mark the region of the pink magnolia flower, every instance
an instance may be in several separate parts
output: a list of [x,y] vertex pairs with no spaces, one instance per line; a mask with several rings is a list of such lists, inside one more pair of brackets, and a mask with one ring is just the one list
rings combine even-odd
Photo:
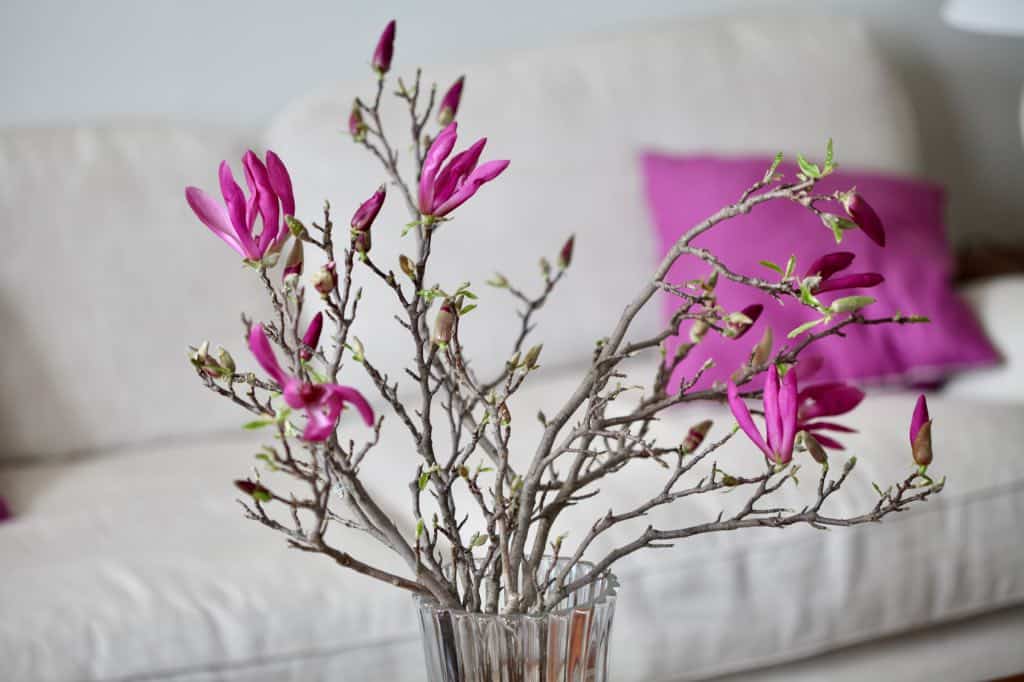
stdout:
[[728,401],[730,408],[740,427],[748,437],[765,455],[770,462],[785,465],[791,460],[797,431],[797,378],[794,371],[787,372],[782,382],[781,389],[776,367],[772,365],[769,369],[763,392],[763,401],[766,425],[766,438],[762,436],[753,419],[734,382],[730,380],[728,384]]
[[446,127],[432,143],[425,158],[421,174],[418,196],[419,211],[425,216],[443,217],[472,197],[482,185],[492,180],[502,173],[509,164],[509,160],[496,160],[477,165],[487,138],[482,138],[465,150],[452,157],[446,165],[442,166],[453,150],[457,137],[457,122],[453,122]]
[[[302,343],[306,346],[315,350],[317,346],[322,331],[323,323],[323,316],[322,312],[318,312],[311,320],[302,338]],[[307,361],[311,359],[313,354],[310,350],[303,349],[300,353],[301,358]]]
[[854,260],[855,254],[848,252],[836,252],[823,255],[810,266],[804,276],[806,278],[816,276],[820,278],[819,284],[811,291],[816,294],[845,289],[874,287],[884,282],[884,277],[878,273],[857,273],[834,277],[836,273],[846,269]]
[[850,192],[843,197],[842,203],[848,215],[864,234],[881,247],[885,247],[886,239],[883,225],[878,215],[859,193]]
[[728,327],[731,333],[729,337],[735,340],[741,338],[752,328],[763,312],[764,305],[760,304],[752,304],[745,307],[740,311],[742,315],[749,319],[750,323],[741,323],[729,324]]
[[[279,251],[289,234],[282,217],[294,214],[295,204],[290,177],[283,163],[277,155],[268,150],[265,165],[253,151],[248,151],[243,158],[244,173],[249,192],[248,199],[236,182],[227,161],[222,161],[219,168],[219,177],[223,203],[214,199],[198,188],[189,186],[185,191],[186,199],[198,218],[213,232],[247,260],[260,262],[267,253]],[[258,234],[254,231],[257,215],[261,218],[262,228]]]
[[853,386],[839,382],[829,382],[808,387],[800,391],[797,400],[798,409],[797,418],[798,422],[797,430],[811,432],[818,442],[825,447],[840,450],[844,449],[843,445],[829,436],[823,435],[820,431],[831,431],[845,433],[856,433],[854,429],[830,421],[811,421],[825,417],[833,417],[848,413],[858,406],[865,396],[863,391]]
[[381,75],[385,74],[389,71],[393,56],[395,35],[396,31],[396,22],[392,19],[386,26],[379,39],[372,58],[372,68]]
[[329,383],[319,384],[308,383],[286,374],[279,365],[261,324],[256,323],[251,326],[248,340],[250,349],[261,366],[280,386],[284,400],[292,408],[305,410],[308,420],[302,437],[308,441],[325,441],[333,433],[338,419],[346,403],[352,403],[360,413],[365,423],[371,427],[374,422],[374,412],[364,397],[354,388]]
[[438,120],[441,125],[447,125],[454,120],[459,108],[465,77],[461,75],[451,87],[447,90],[442,99],[438,111]]
[[909,433],[913,457],[916,463],[924,468],[932,462],[933,457],[931,441],[931,429],[932,421],[929,415],[926,398],[922,393],[918,399],[912,416]]

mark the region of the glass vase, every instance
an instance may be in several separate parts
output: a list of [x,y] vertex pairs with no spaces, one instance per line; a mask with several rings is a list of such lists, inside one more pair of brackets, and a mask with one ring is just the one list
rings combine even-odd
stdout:
[[[606,682],[608,678],[608,658],[611,629],[615,610],[617,581],[611,573],[567,596],[553,611],[544,615],[510,615],[469,613],[464,611],[439,607],[437,603],[428,597],[416,597],[428,682]],[[571,569],[567,583],[588,572],[592,565],[582,562]],[[541,571],[542,576],[551,560],[545,559]],[[566,560],[560,559],[555,568],[562,569]]]

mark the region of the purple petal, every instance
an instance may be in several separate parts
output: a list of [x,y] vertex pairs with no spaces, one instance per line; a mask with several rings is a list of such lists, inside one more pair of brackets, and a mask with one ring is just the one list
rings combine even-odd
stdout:
[[738,390],[734,382],[730,380],[728,384],[728,388],[727,397],[729,406],[741,429],[747,436],[767,457],[772,458],[771,450],[765,442],[753,421],[748,408],[743,400],[739,395]]
[[818,433],[814,433],[814,436],[818,443],[825,447],[837,450],[845,450],[845,447],[841,443],[830,437]]
[[280,226],[279,201],[271,185],[267,168],[255,153],[248,151],[243,158],[243,163],[248,184],[254,192],[254,198],[258,206],[263,225],[258,244],[258,248],[262,256],[276,239]]
[[885,246],[886,240],[884,228],[878,215],[860,194],[853,193],[849,200],[845,202],[845,208],[850,217],[869,238],[881,247]]
[[[314,349],[317,347],[322,330],[323,324],[323,316],[322,312],[318,312],[312,319],[307,329],[302,338],[302,343],[307,346]],[[312,353],[307,350],[303,350],[301,354],[304,360],[308,360],[312,357]]]
[[198,188],[192,187],[187,187],[185,193],[187,202],[201,222],[242,256],[246,255],[233,231],[227,211],[223,203],[217,201]]
[[913,445],[918,433],[924,424],[930,420],[925,394],[921,394],[917,400],[911,421],[909,434],[911,445]]
[[224,198],[232,228],[246,257],[252,260],[258,260],[262,254],[258,250],[252,238],[247,216],[245,195],[235,181],[230,167],[226,161],[222,161],[219,170],[219,177],[222,194]]
[[748,324],[743,324],[735,326],[736,334],[732,337],[735,341],[743,336],[752,328],[763,312],[764,305],[760,304],[754,304],[746,306],[740,312],[752,321]]
[[826,430],[844,433],[857,433],[857,430],[844,425],[832,422],[820,422],[800,423],[799,428],[804,430],[813,431]]
[[773,454],[779,452],[782,439],[782,422],[779,403],[779,381],[777,369],[773,364],[769,369],[763,392],[763,401],[766,423],[767,441]]
[[467,149],[454,156],[438,174],[435,182],[433,203],[438,206],[448,200],[465,181],[467,177],[476,167],[486,143],[487,138],[481,138],[475,142]]
[[251,326],[248,340],[249,348],[259,364],[283,389],[290,383],[291,379],[280,367],[262,325],[259,323],[255,323]]
[[293,216],[295,211],[295,203],[292,183],[289,173],[280,158],[272,151],[268,150],[266,154],[266,165],[271,187],[280,200],[283,214]]
[[798,403],[801,407],[800,412],[801,419],[806,421],[819,417],[834,416],[844,414],[853,410],[865,397],[864,392],[859,388],[838,382],[830,382],[809,387],[803,390],[798,397]]
[[867,288],[875,286],[884,282],[884,277],[878,273],[857,273],[833,278],[825,281],[815,288],[814,293],[819,294],[831,291],[844,289]]
[[436,209],[434,214],[439,217],[445,216],[473,196],[482,185],[494,179],[504,171],[509,164],[509,160],[498,160],[485,163],[476,168],[454,194]]
[[813,263],[807,270],[804,277],[819,276],[822,280],[826,280],[837,272],[846,268],[852,263],[855,258],[855,254],[851,252],[833,252],[822,256]]
[[454,147],[457,137],[457,122],[451,122],[438,136],[431,145],[425,157],[420,177],[418,201],[420,212],[425,215],[433,215],[433,209],[436,177],[443,163]]
[[797,377],[794,371],[788,371],[783,379],[781,389],[779,393],[779,408],[782,427],[782,436],[779,451],[781,462],[788,462],[792,457],[796,433],[797,417],[797,393]]
[[330,385],[331,391],[344,402],[353,404],[359,412],[367,426],[373,426],[375,419],[374,412],[370,404],[360,392],[354,388],[338,385]]
[[327,440],[334,431],[341,408],[340,401],[335,401],[328,405],[317,405],[311,406],[306,410],[307,418],[307,423],[303,433],[303,440],[314,442],[321,442]]
[[456,116],[459,106],[465,78],[464,76],[460,76],[444,95],[441,101],[438,111],[443,120],[452,120]]

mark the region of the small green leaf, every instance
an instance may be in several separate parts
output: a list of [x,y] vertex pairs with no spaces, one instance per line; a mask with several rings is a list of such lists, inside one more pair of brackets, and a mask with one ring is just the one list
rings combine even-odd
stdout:
[[254,499],[260,502],[268,502],[272,500],[272,496],[269,491],[262,488],[255,488],[251,494]]
[[486,543],[487,537],[480,533],[474,533],[469,542],[469,547],[472,549],[481,546]]
[[798,164],[802,172],[808,177],[814,179],[820,179],[822,175],[820,168],[815,164],[810,163],[802,154],[798,154],[797,158]]
[[477,308],[477,304],[472,304],[463,307],[459,311],[459,316],[464,316],[476,308]]
[[876,299],[866,296],[850,296],[837,299],[830,305],[830,311],[837,313],[854,313],[876,301]]
[[474,293],[467,289],[462,289],[457,292],[457,295],[462,295],[472,300],[476,300],[479,298]]
[[827,174],[831,172],[835,168],[834,159],[833,140],[829,137],[826,148],[826,152],[824,162],[824,173]]
[[796,263],[796,258],[795,253],[788,259],[784,274],[784,279],[787,279],[791,277],[795,269]]
[[422,518],[417,521],[415,536],[417,540],[422,536],[425,530],[425,524]]
[[810,321],[800,325],[787,334],[787,338],[791,339],[795,338],[804,332],[824,322],[824,318]]
[[783,268],[771,261],[763,260],[758,262],[759,264],[780,274],[783,274]]
[[418,482],[418,487],[420,491],[424,491],[428,484],[431,475],[429,470],[422,472],[419,477]]
[[781,163],[783,159],[783,152],[778,152],[775,157],[772,163],[764,175],[763,182],[767,182],[771,181],[778,167]]
[[242,428],[248,430],[254,430],[266,427],[275,424],[275,420],[265,419],[258,419],[245,423]]

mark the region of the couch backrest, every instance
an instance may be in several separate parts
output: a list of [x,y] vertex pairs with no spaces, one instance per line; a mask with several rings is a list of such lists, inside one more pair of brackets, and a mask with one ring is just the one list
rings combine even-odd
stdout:
[[[577,251],[573,273],[538,319],[547,367],[587,358],[595,340],[604,335],[655,263],[655,247],[639,181],[637,154],[645,148],[684,152],[823,154],[826,140],[833,137],[840,162],[853,166],[908,173],[917,170],[917,137],[907,96],[860,23],[838,18],[794,16],[770,18],[692,20],[586,39],[506,56],[489,63],[425,69],[442,91],[462,72],[467,76],[459,119],[461,148],[482,134],[490,138],[483,158],[510,158],[510,170],[456,213],[456,220],[442,229],[434,250],[434,274],[445,287],[471,280],[484,300],[459,329],[481,365],[504,362],[516,323],[511,298],[482,284],[497,269],[528,290],[538,289],[538,257],[554,258],[565,237],[577,233]],[[355,207],[386,177],[374,158],[342,132],[354,96],[371,97],[374,82],[370,72],[360,82],[329,86],[291,105],[278,117],[265,139],[286,160],[305,199],[330,198],[340,221],[347,221]],[[394,369],[409,356],[386,291],[369,286],[358,331],[378,361]],[[376,259],[396,269],[397,253],[413,249],[412,238],[398,236],[408,217],[396,195],[386,206],[373,236]],[[385,125],[403,154],[408,149],[406,111],[398,100],[389,102]],[[407,52],[398,50],[393,71],[408,78],[415,65]],[[639,325],[650,332],[657,316],[653,305]]]
[[[574,271],[539,319],[547,367],[585,357],[652,264],[654,246],[638,183],[636,153],[647,146],[676,151],[760,152],[816,152],[831,135],[843,163],[904,172],[916,170],[917,141],[906,96],[859,25],[833,19],[790,17],[779,19],[689,21],[506,56],[486,64],[425,70],[443,86],[465,71],[467,83],[460,119],[463,142],[485,133],[491,139],[485,157],[513,159],[509,172],[457,213],[459,219],[443,229],[434,272],[445,286],[470,279],[484,299],[462,329],[483,366],[503,361],[514,323],[508,298],[482,284],[497,269],[528,289],[536,289],[538,257],[553,258],[568,233],[578,234]],[[48,456],[237,427],[245,418],[229,405],[202,392],[186,361],[186,345],[207,339],[230,346],[242,367],[253,367],[243,348],[238,310],[260,313],[261,292],[233,252],[203,228],[185,205],[181,189],[188,183],[216,189],[216,165],[225,158],[236,164],[243,150],[242,134],[158,124],[0,132],[0,210],[7,218],[8,252],[0,274],[0,380],[0,457]],[[342,133],[352,97],[373,87],[370,75],[363,82],[327,88],[287,107],[264,139],[292,168],[301,219],[315,219],[324,198],[331,199],[340,225],[384,177],[377,165]],[[377,286],[369,284],[358,332],[378,361],[394,369],[408,354]],[[397,236],[407,218],[392,200],[375,228],[374,254],[393,265],[399,251],[413,248]],[[391,106],[390,131],[403,129],[399,106]],[[401,50],[395,71],[408,74],[412,65]],[[360,384],[354,368],[344,379]],[[655,315],[640,322],[651,330]]]

